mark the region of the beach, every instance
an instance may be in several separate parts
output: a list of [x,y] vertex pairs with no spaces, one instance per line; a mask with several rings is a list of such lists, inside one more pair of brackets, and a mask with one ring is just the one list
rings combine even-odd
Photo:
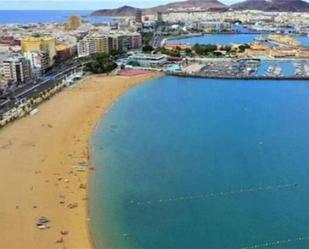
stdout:
[[[95,170],[89,163],[89,155],[88,148],[89,140],[98,122],[114,101],[130,88],[147,80],[160,76],[160,73],[148,72],[148,73],[132,76],[105,76],[99,75],[91,76],[74,86],[66,89],[38,107],[39,112],[32,116],[28,116],[12,123],[0,130],[0,167],[1,171],[0,178],[0,225],[1,233],[0,248],[91,248],[91,241],[88,226],[89,221],[87,211],[88,192],[87,188],[89,174],[95,174]],[[50,228],[39,230],[36,225],[37,218],[43,216],[51,221],[46,225]],[[76,168],[80,165],[88,165],[88,167]]]

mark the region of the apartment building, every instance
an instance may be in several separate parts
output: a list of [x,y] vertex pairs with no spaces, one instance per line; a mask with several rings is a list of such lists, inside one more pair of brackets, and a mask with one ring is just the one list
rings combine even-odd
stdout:
[[31,64],[29,60],[22,56],[17,55],[7,59],[3,62],[3,67],[4,77],[6,81],[12,81],[18,83],[24,83],[30,80],[31,80],[32,76]]

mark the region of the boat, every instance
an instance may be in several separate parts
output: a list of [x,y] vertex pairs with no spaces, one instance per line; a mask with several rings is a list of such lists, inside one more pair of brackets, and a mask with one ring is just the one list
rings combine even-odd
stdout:
[[273,66],[269,66],[267,70],[268,74],[269,73],[273,72],[274,68]]
[[261,35],[260,35],[256,37],[255,40],[261,42],[267,42],[268,40],[264,37]]

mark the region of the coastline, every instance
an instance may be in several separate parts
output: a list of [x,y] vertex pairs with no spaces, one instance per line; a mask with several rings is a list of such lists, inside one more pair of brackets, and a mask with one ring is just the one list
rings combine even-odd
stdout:
[[180,77],[193,78],[215,79],[230,80],[260,80],[258,81],[268,80],[287,81],[287,80],[304,81],[309,80],[309,76],[238,76],[234,77],[232,76],[223,76],[217,75],[219,76],[210,76],[206,74],[200,73],[194,73],[172,72],[168,72],[165,74],[172,76]]
[[[0,197],[0,227],[2,231],[2,239],[0,243],[0,248],[89,248],[93,247],[88,221],[88,182],[91,172],[89,168],[84,172],[77,171],[75,167],[80,163],[91,163],[89,156],[89,141],[99,122],[115,100],[131,88],[147,80],[162,76],[162,73],[151,72],[134,77],[122,76],[103,76],[99,75],[93,76],[61,92],[38,107],[40,112],[33,116],[28,116],[9,125],[0,130],[0,152],[1,164],[0,187],[2,191]],[[49,229],[39,230],[36,226],[36,219],[42,215],[50,219]],[[62,235],[60,231],[64,231],[69,234]]]

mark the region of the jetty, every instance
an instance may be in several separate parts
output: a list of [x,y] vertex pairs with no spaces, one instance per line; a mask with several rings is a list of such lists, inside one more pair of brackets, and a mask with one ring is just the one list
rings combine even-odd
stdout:
[[207,73],[201,72],[188,73],[180,72],[175,72],[167,71],[166,74],[171,76],[186,77],[200,78],[215,79],[237,80],[309,80],[309,76],[301,76],[297,75],[287,76],[256,76],[254,75],[246,76],[238,75],[240,76],[230,75],[208,75]]

